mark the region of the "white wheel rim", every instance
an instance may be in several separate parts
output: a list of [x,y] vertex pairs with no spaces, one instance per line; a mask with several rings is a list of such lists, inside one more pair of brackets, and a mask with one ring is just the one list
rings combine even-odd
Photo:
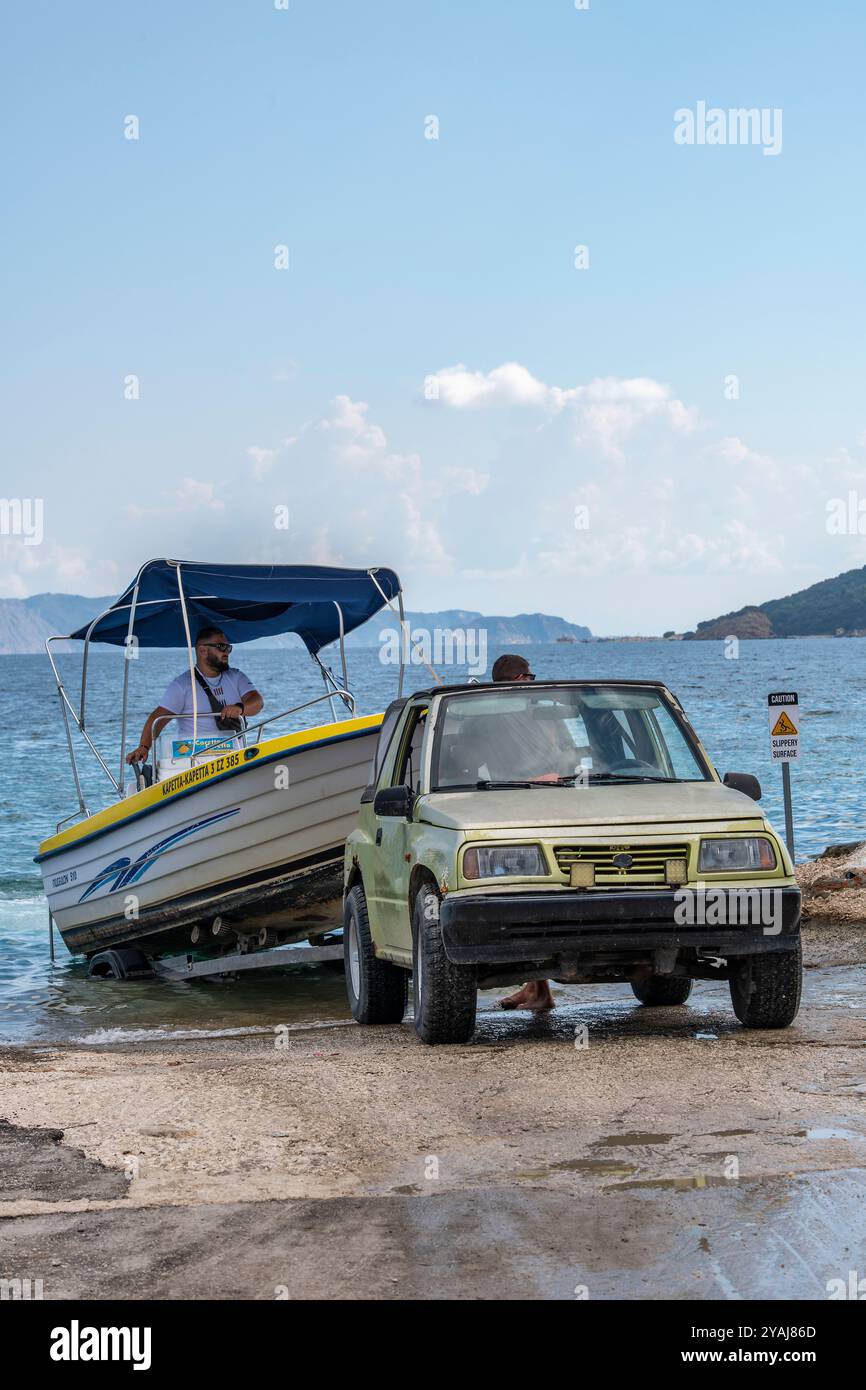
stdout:
[[352,916],[349,925],[349,934],[348,947],[350,978],[352,989],[356,999],[359,998],[360,988],[360,956],[358,936],[355,920]]

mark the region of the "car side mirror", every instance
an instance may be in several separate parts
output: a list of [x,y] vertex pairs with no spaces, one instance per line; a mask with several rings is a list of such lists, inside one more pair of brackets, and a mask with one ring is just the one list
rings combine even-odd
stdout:
[[733,772],[727,772],[723,780],[724,785],[745,794],[756,801],[760,800],[762,796],[761,786],[757,778],[750,774]]
[[405,785],[399,785],[380,789],[375,796],[373,806],[374,813],[378,816],[387,817],[409,817],[414,800],[414,794],[411,788]]

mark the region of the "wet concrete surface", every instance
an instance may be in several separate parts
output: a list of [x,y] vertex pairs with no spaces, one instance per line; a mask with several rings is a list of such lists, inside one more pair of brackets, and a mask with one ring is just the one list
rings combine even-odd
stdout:
[[86,1156],[82,1151],[62,1142],[65,1133],[61,1129],[16,1127],[0,1121],[0,1203],[22,1198],[45,1200],[64,1198],[117,1198],[126,1196],[128,1184],[122,1173]]
[[754,1033],[738,1026],[723,988],[702,984],[681,1008],[645,1009],[621,988],[559,988],[556,1012],[543,1018],[497,1012],[488,995],[471,1045],[429,1049],[417,1043],[410,1026],[364,1029],[337,1023],[275,1037],[271,1028],[243,1037],[153,1041],[107,1048],[10,1051],[0,1055],[0,1114],[14,1125],[0,1130],[0,1277],[43,1278],[46,1298],[661,1299],[826,1299],[828,1280],[866,1275],[866,971],[861,964],[807,970],[804,1008],[792,1029]]
[[440,1299],[541,1300],[662,1299],[687,1300],[739,1299],[826,1300],[828,1281],[864,1268],[863,1213],[866,1202],[866,1176],[860,1169],[832,1173],[660,1192],[632,1192],[581,1203],[571,1195],[526,1189],[483,1188],[438,1196],[299,1200],[104,1211],[20,1218],[2,1223],[2,1265],[43,1281],[46,1299]]

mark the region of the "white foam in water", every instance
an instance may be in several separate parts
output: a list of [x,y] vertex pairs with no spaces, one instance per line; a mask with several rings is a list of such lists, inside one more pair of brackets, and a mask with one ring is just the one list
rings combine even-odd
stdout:
[[277,1026],[288,1032],[354,1026],[354,1020],[340,1020],[307,1022],[299,1024],[226,1028],[178,1029],[167,1028],[139,1029],[110,1028],[97,1030],[81,1038],[68,1039],[72,1044],[89,1045],[107,1045],[118,1043],[175,1040],[191,1040],[254,1035],[273,1035]]

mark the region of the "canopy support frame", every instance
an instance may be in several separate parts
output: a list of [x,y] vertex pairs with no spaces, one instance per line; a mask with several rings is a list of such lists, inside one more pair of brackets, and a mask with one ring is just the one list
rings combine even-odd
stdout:
[[124,665],[121,722],[121,741],[119,765],[119,795],[122,799],[124,793],[126,740],[128,704],[129,670],[133,652],[137,649],[133,648],[134,636],[134,625],[136,608],[139,589],[139,581],[137,578],[130,607],[130,612],[127,636],[124,648]]
[[76,759],[68,722],[67,711],[71,714],[76,726],[116,791],[118,790],[118,784],[106,762],[86,730],[67,693],[50,647],[51,642],[71,639],[60,636],[46,638],[45,646],[54,676],[66,727],[67,737],[75,782],[80,804],[85,814],[89,814],[84,805]]
[[71,731],[67,707],[68,699],[63,688],[61,679],[50,648],[51,641],[58,639],[48,638],[46,642],[46,648],[57,686],[58,699],[63,720],[75,788],[79,806],[79,814],[86,817],[90,815],[83,793]]
[[[404,610],[402,588],[397,591],[398,607],[395,611],[393,603],[387,596],[376,578],[376,573],[375,569],[368,569],[368,573],[386,605],[391,611],[399,613],[400,635],[400,641],[399,645],[400,655],[398,690],[397,698],[401,698],[402,694],[405,665],[405,651],[409,646],[410,635],[407,631]],[[438,685],[443,685],[442,679],[429,662],[423,660],[423,664]]]
[[[190,676],[192,706],[193,728],[192,744],[193,754],[193,762],[197,746],[198,700],[195,676],[195,660],[185,594],[183,588],[180,562],[171,562],[176,564],[178,588],[187,646]],[[154,734],[154,743],[157,735]]]

